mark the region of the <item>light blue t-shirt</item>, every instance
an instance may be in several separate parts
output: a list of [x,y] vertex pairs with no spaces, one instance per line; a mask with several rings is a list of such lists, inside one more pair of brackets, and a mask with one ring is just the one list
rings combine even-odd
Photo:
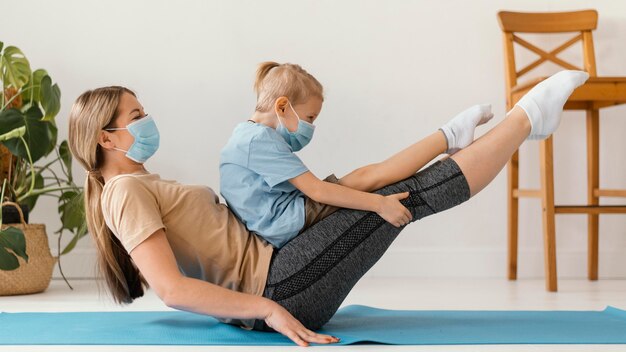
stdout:
[[230,139],[221,151],[220,158],[220,192],[230,208],[250,230],[255,232],[277,248],[281,247],[292,238],[296,236],[303,227],[305,220],[304,194],[292,185],[288,180],[307,172],[307,168],[295,154],[285,140],[271,127],[248,121],[237,125]]

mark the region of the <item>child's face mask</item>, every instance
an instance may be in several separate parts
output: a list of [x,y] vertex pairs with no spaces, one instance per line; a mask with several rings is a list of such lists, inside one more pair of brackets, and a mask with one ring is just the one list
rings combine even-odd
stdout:
[[285,140],[292,148],[293,151],[298,151],[305,147],[311,140],[314,134],[315,126],[308,122],[301,119],[289,101],[289,106],[294,113],[298,119],[298,129],[294,132],[289,131],[281,122],[281,118],[277,116],[279,122],[279,126],[275,129]]
[[160,139],[159,132],[155,123],[151,116],[146,116],[129,124],[124,128],[107,128],[106,131],[117,130],[122,130],[126,129],[133,136],[135,140],[128,150],[124,150],[119,148],[112,148],[118,151],[125,152],[127,157],[132,160],[139,163],[143,163],[149,159],[158,149]]

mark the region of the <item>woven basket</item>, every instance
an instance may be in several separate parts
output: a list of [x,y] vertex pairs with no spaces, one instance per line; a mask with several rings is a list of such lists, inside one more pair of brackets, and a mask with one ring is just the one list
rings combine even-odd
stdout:
[[26,224],[24,220],[23,214],[19,206],[12,202],[3,202],[2,206],[8,205],[16,207],[20,215],[21,224],[2,224],[2,230],[11,226],[19,229],[23,231],[26,241],[26,249],[29,259],[28,264],[18,255],[18,260],[20,265],[17,269],[9,271],[0,270],[0,295],[12,295],[36,293],[44,291],[49,285],[51,279],[53,267],[56,262],[57,258],[52,256],[50,250],[47,236],[44,224]]

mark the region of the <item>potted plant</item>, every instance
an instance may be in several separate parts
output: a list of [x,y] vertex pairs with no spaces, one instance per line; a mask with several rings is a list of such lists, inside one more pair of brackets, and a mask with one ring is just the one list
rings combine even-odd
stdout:
[[[24,236],[24,228],[28,212],[33,210],[40,196],[50,196],[58,199],[58,210],[62,226],[54,233],[58,235],[57,247],[58,257],[68,253],[74,248],[78,240],[86,235],[87,231],[84,212],[82,187],[77,186],[74,182],[71,169],[72,159],[66,140],[57,145],[57,130],[55,118],[60,109],[60,90],[43,68],[32,71],[29,62],[22,52],[16,46],[6,46],[0,41],[0,76],[2,87],[0,94],[0,185],[2,185],[0,203],[8,203],[19,204],[19,209],[11,209],[17,213],[26,213],[22,222],[19,217],[9,220],[11,224],[23,222],[18,226],[1,226],[8,221],[2,217],[9,213],[3,211],[0,215],[0,275],[6,275],[10,271],[16,270],[28,262],[29,258],[28,238]],[[65,231],[71,232],[74,236],[61,251],[61,238]],[[10,207],[0,205],[2,211]],[[60,272],[65,277],[58,260]]]

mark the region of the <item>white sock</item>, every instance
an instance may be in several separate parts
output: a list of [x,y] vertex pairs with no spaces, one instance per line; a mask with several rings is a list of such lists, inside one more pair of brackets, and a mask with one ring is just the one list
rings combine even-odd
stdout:
[[475,105],[458,114],[450,121],[440,128],[445,135],[448,145],[446,153],[453,154],[471,144],[474,139],[474,132],[476,127],[489,121],[494,116],[491,112],[491,104],[483,104],[481,105]]
[[544,139],[550,136],[559,126],[563,107],[568,98],[576,88],[584,83],[589,77],[588,73],[581,71],[565,70],[557,73],[533,87],[528,93],[524,95],[516,105],[523,109],[526,113],[531,123],[531,131],[527,139],[532,140],[537,140]]

